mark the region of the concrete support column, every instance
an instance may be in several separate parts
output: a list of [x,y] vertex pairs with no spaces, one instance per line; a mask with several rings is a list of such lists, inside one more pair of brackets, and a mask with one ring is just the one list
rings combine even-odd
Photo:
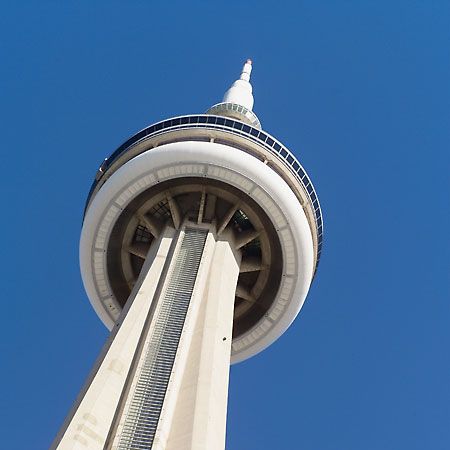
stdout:
[[148,448],[155,450],[223,450],[225,446],[226,418],[235,293],[241,260],[232,232],[225,230],[218,238],[212,225],[186,222],[178,232],[168,226],[152,246],[143,267],[138,282],[87,383],[52,448],[60,450],[89,450]]
[[170,250],[175,230],[167,228],[151,248],[138,281],[119,320],[118,325],[114,328],[85,384],[65,422],[52,445],[51,449],[66,450],[103,450],[132,362],[146,319],[149,315],[158,282],[162,275],[165,263]]
[[167,441],[154,447],[158,450],[223,450],[225,446],[226,420],[234,303],[235,290],[239,273],[240,254],[235,252],[233,243],[223,236],[224,240],[215,242],[211,264],[206,270],[208,272],[207,281],[204,291],[191,301],[201,302],[192,335],[188,337],[188,355],[176,402],[175,412],[171,421]]

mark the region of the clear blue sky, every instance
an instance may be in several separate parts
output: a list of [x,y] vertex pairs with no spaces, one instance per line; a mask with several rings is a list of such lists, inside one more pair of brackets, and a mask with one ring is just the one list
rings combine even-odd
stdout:
[[291,328],[270,349],[231,370],[227,441],[228,450],[448,450],[450,446],[450,311],[448,274],[448,198],[450,94],[450,5],[448,1],[307,1],[146,2],[4,2],[0,16],[0,90],[2,237],[0,294],[4,312],[1,330],[0,411],[1,448],[11,450],[46,449],[61,425],[108,333],[88,303],[79,274],[78,243],[85,198],[99,163],[132,133],[153,122],[178,114],[202,112],[220,99],[248,56],[254,60],[253,81],[256,111],[265,129],[285,143],[298,157],[313,179],[324,209],[325,241],[321,266],[303,310]]

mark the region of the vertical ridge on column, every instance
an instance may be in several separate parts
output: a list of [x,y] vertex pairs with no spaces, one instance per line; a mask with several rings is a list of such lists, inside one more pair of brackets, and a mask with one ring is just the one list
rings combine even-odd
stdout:
[[196,279],[207,236],[208,230],[196,229],[186,227],[178,252],[174,255],[175,261],[169,273],[165,289],[160,300],[154,324],[146,340],[143,355],[143,362],[135,377],[134,390],[129,393],[131,400],[124,412],[125,417],[120,435],[118,446],[119,450],[144,449],[152,449],[153,442],[177,350]]

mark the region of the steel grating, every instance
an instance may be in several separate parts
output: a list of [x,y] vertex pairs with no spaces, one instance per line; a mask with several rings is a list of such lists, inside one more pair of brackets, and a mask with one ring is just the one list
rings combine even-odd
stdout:
[[208,231],[200,229],[186,228],[172,269],[169,273],[167,284],[160,301],[154,324],[146,341],[143,354],[143,362],[135,377],[134,389],[129,394],[131,398],[128,408],[124,411],[125,419],[120,434],[118,449],[122,450],[141,449],[151,449],[155,435],[159,419],[182,331],[195,283]]

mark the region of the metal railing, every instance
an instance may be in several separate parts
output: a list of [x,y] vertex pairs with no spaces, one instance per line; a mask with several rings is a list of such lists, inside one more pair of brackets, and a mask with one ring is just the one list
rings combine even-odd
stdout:
[[107,158],[100,167],[99,172],[90,190],[86,203],[86,210],[92,195],[103,176],[115,161],[128,151],[128,149],[139,142],[161,134],[176,130],[201,128],[224,131],[244,137],[264,147],[281,160],[302,186],[312,205],[317,233],[317,244],[318,250],[315,270],[317,270],[322,250],[323,236],[323,224],[322,213],[319,200],[310,178],[295,156],[291,152],[272,136],[264,131],[246,124],[238,120],[212,115],[190,115],[177,117],[156,123],[140,131],[131,137]]

